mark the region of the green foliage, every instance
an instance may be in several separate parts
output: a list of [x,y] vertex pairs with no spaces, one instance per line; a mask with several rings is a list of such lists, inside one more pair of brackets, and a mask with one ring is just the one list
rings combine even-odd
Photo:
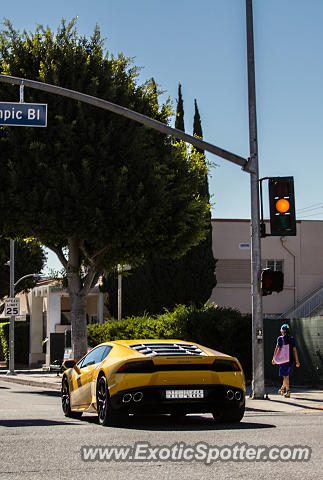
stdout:
[[[173,260],[159,258],[155,255],[149,256],[144,264],[138,267],[134,266],[131,272],[123,276],[122,304],[125,316],[139,315],[146,311],[152,314],[161,313],[165,308],[170,309],[174,308],[176,304],[194,304],[200,308],[209,299],[216,284],[215,267],[216,262],[213,256],[212,245],[212,228],[210,210],[206,213],[207,231],[207,237],[181,257]],[[117,272],[110,272],[104,277],[102,291],[107,292],[108,296],[107,305],[111,316],[117,316]],[[183,101],[181,91],[181,85],[179,85],[179,95],[176,122],[176,127],[184,130],[184,120]],[[195,135],[202,137],[202,126],[196,100],[195,101],[194,130]],[[198,193],[209,201],[209,193],[207,174],[199,186]],[[203,151],[193,149],[194,153],[198,153],[201,161],[206,165],[205,157]],[[183,122],[179,124],[181,118]]]
[[[15,278],[16,280],[28,274],[35,273],[41,273],[45,260],[45,254],[39,242],[33,238],[15,238]],[[0,235],[0,297],[9,296],[10,269],[5,263],[9,260],[10,254],[10,249],[9,238]],[[19,283],[16,289],[16,293],[27,290],[35,285],[36,281],[35,279],[31,277]]]
[[[215,271],[215,263],[212,252],[212,237],[191,249],[181,258],[172,260],[160,259],[153,255],[149,258],[145,264],[135,268],[122,276],[122,308],[125,316],[140,315],[144,312],[155,314],[161,313],[165,308],[172,309],[178,304],[194,304],[200,307],[210,298],[212,291],[216,284]],[[104,277],[101,290],[108,293],[107,306],[111,316],[117,317],[117,273],[111,273]]]
[[[199,112],[196,99],[194,101],[194,109],[195,109],[193,125],[193,135],[197,136],[197,137],[201,138],[203,137],[201,121]],[[198,149],[198,151],[202,154],[204,154],[204,151]]]
[[[5,323],[0,323],[0,360],[3,361],[8,359],[8,349],[9,345],[8,341],[9,323],[7,322],[3,322]],[[7,332],[7,337],[6,335]]]
[[[15,363],[28,364],[29,360],[29,322],[19,322],[15,324],[15,340],[14,344],[15,352]],[[2,349],[2,359],[0,356],[0,360],[9,361],[9,322],[0,323],[0,342],[1,346],[0,351],[0,355]]]
[[[202,161],[193,153],[188,155],[184,145],[122,117],[73,100],[25,88],[25,102],[48,102],[48,127],[43,129],[1,127],[1,140],[2,161],[0,169],[0,178],[6,178],[0,193],[0,206],[6,205],[7,214],[1,223],[6,230],[34,236],[46,245],[66,245],[69,237],[80,239],[82,243],[81,253],[87,252],[89,257],[94,252],[106,247],[109,253],[100,259],[108,268],[124,260],[136,260],[144,255],[157,251],[162,255],[178,256],[205,236],[204,212],[209,208],[205,198],[197,195],[198,186],[207,174]],[[170,112],[168,105],[158,106],[155,83],[150,81],[143,85],[137,85],[138,68],[132,66],[130,60],[122,55],[114,57],[104,53],[102,41],[98,27],[90,40],[79,36],[73,22],[61,24],[56,35],[49,28],[37,27],[35,33],[17,33],[7,21],[5,28],[0,34],[0,62],[2,72],[55,84],[106,99],[167,123]],[[17,99],[18,88],[6,85],[2,87],[2,94],[8,101]]]
[[[41,129],[0,127],[0,145],[2,160],[0,167],[0,208],[7,214],[0,217],[0,231],[9,236],[29,235],[56,252],[67,273],[67,286],[71,300],[72,343],[75,357],[80,358],[86,351],[86,296],[104,270],[112,271],[118,263],[136,265],[154,254],[164,258],[178,258],[207,236],[209,205],[207,195],[201,194],[200,186],[204,183],[207,172],[205,163],[196,151],[188,151],[184,143],[175,142],[169,137],[125,118],[87,104],[52,94],[25,88],[25,102],[48,104],[48,127]],[[138,70],[129,59],[121,54],[115,57],[104,50],[104,43],[97,26],[91,38],[79,36],[74,21],[67,23],[63,20],[56,33],[39,25],[33,33],[17,32],[7,20],[0,34],[0,65],[2,73],[57,85],[107,100],[168,124],[171,110],[168,102],[159,106],[156,84],[152,79],[143,84],[138,84]],[[18,88],[7,84],[2,86],[2,97],[9,101],[17,101]]]
[[181,89],[181,84],[179,84],[178,89],[178,95],[177,106],[175,122],[175,128],[180,130],[185,131],[184,120],[184,114],[183,101]]
[[203,137],[201,121],[199,112],[196,99],[194,99],[194,110],[195,108],[193,127],[193,134],[201,138]]
[[213,304],[205,305],[199,309],[194,306],[177,305],[173,311],[166,310],[163,314],[154,316],[144,315],[140,317],[128,317],[119,322],[112,319],[101,325],[88,325],[88,342],[91,347],[103,342],[121,339],[180,339],[195,342],[221,352],[236,356],[241,362],[248,378],[251,374],[251,315],[242,315],[239,311],[228,308],[220,308]]

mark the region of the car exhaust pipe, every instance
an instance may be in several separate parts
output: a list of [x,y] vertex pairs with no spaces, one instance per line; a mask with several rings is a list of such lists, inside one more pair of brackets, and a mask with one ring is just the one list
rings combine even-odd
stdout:
[[228,390],[226,394],[228,399],[229,401],[230,399],[230,401],[234,399],[234,392],[232,390]]
[[241,397],[241,392],[237,391],[235,393],[235,399],[239,401],[241,400],[242,396]]
[[137,392],[133,395],[133,399],[136,403],[137,402],[141,401],[143,397],[143,393],[141,392]]
[[132,398],[132,394],[128,393],[127,393],[123,395],[122,400],[123,403],[128,403],[130,402]]

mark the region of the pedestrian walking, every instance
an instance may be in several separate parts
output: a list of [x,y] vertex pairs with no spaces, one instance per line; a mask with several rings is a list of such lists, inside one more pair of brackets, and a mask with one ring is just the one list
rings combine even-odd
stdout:
[[279,376],[283,377],[283,382],[281,387],[277,392],[282,395],[286,398],[290,398],[290,376],[292,375],[293,371],[294,364],[296,363],[296,367],[300,367],[296,345],[294,337],[290,335],[290,329],[288,324],[283,324],[281,327],[281,336],[279,336],[277,340],[277,344],[274,351],[272,362],[273,365],[278,364],[279,366]]

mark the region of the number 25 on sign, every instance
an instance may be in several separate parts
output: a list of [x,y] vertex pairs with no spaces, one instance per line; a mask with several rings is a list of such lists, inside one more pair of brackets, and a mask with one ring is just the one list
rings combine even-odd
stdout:
[[7,298],[9,299],[5,299],[5,315],[8,316],[15,316],[19,315],[20,311],[20,299],[18,298]]

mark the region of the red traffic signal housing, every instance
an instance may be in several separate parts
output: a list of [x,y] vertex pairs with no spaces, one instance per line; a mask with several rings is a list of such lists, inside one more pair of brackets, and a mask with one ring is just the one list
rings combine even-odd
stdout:
[[268,179],[269,181],[269,192],[270,214],[271,236],[296,236],[295,198],[294,193],[294,182],[293,177],[272,177]]
[[261,285],[262,295],[264,296],[272,294],[273,291],[278,293],[282,291],[284,283],[284,277],[283,272],[279,271],[275,271],[270,269],[264,269],[261,273]]

